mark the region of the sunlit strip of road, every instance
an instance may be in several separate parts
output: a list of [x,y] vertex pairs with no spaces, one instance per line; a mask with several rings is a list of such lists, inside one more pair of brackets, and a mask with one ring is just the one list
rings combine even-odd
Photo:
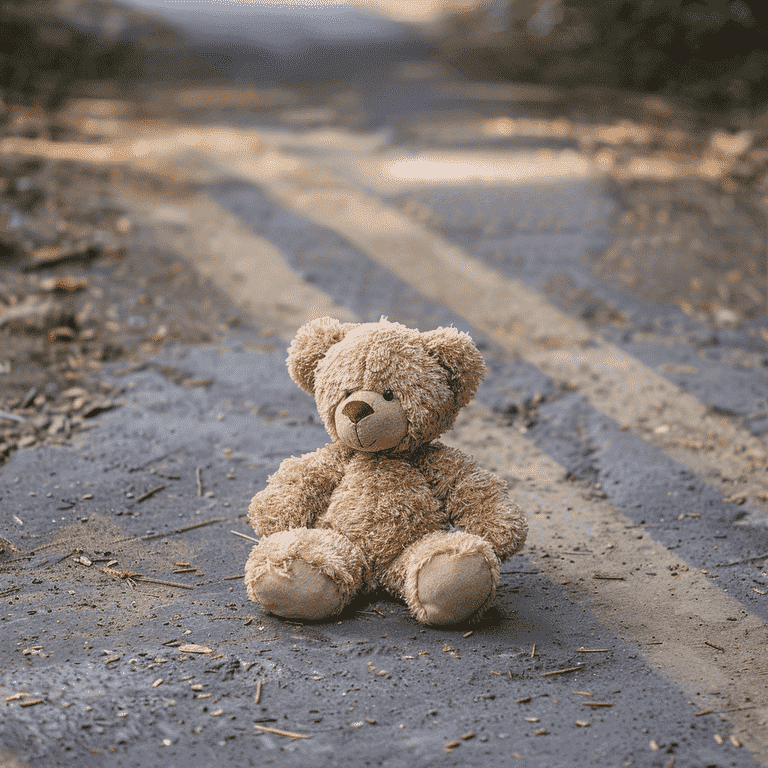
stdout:
[[572,180],[576,178],[589,178],[594,176],[593,166],[587,159],[571,150],[547,153],[537,152],[441,152],[413,150],[407,154],[392,153],[381,158],[356,160],[349,170],[363,183],[374,184],[378,190],[388,194],[394,194],[420,187],[452,187],[469,185],[508,186],[518,184],[554,183],[560,180]]
[[151,225],[157,245],[179,254],[191,262],[202,277],[209,280],[249,314],[265,335],[290,339],[300,325],[316,317],[331,315],[345,322],[358,321],[354,314],[318,289],[300,278],[273,244],[261,237],[230,212],[198,195],[183,195],[169,202],[135,190],[126,184],[120,191],[141,221]]
[[507,186],[551,183],[561,180],[587,179],[595,176],[595,165],[572,149],[535,151],[505,150],[427,150],[420,148],[387,149],[388,138],[385,132],[358,134],[336,129],[324,129],[299,133],[282,129],[259,129],[269,143],[290,152],[314,153],[364,186],[379,192],[392,195],[422,187],[456,187],[468,185]]
[[508,278],[371,194],[317,164],[273,150],[231,153],[216,160],[223,174],[249,179],[284,207],[338,233],[424,296],[453,310],[513,355],[517,354],[552,377],[570,383],[598,409],[707,481],[726,479],[730,496],[746,495],[749,504],[744,522],[768,522],[765,505],[768,457],[760,440],[727,419],[711,414],[702,402],[615,346],[594,335],[584,323],[558,310],[544,295],[520,281]]
[[[733,169],[739,156],[747,147],[745,133],[732,135],[716,130],[705,144],[701,139],[676,131],[666,132],[658,128],[629,121],[602,125],[584,124],[562,118],[546,119],[501,116],[494,118],[464,116],[420,125],[423,137],[438,143],[455,140],[482,142],[511,138],[558,142],[569,146],[528,150],[505,148],[485,149],[429,149],[419,146],[388,147],[392,137],[386,128],[364,134],[337,127],[323,127],[302,131],[273,127],[259,127],[258,134],[268,142],[288,152],[313,153],[343,170],[364,185],[386,194],[394,194],[408,189],[474,183],[508,185],[543,182],[567,176],[571,179],[598,175],[664,181],[682,178],[719,179]],[[623,146],[634,147],[640,154],[619,161],[614,149]],[[232,95],[202,94],[206,99],[227,98],[237,104]],[[195,135],[203,140],[204,132],[190,129],[186,141]],[[665,149],[660,153],[650,151],[655,142]],[[587,147],[587,153],[577,152],[572,146]]]
[[[503,472],[503,468],[512,467],[513,498],[528,512],[530,532],[525,554],[554,582],[560,584],[585,605],[604,625],[639,646],[651,664],[672,677],[694,698],[699,711],[707,709],[726,713],[740,739],[768,766],[768,632],[761,621],[645,532],[639,540],[637,525],[607,501],[583,498],[582,489],[566,480],[567,471],[515,430],[504,425],[483,404],[473,403],[462,413],[445,441],[473,455],[482,466]],[[576,547],[578,556],[567,554]]]

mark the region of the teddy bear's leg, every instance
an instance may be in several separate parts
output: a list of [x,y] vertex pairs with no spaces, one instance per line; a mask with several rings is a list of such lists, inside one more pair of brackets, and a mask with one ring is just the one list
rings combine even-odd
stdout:
[[481,538],[472,534],[456,531],[429,534],[408,547],[389,568],[385,582],[402,596],[417,619],[428,624],[452,624],[469,619],[479,618],[492,603],[499,580],[499,562],[491,546]]
[[313,620],[325,618],[341,611],[363,583],[364,559],[361,551],[344,536],[327,529],[296,528],[266,536],[253,549],[245,566],[245,581],[248,597],[259,604],[265,612],[287,618]]

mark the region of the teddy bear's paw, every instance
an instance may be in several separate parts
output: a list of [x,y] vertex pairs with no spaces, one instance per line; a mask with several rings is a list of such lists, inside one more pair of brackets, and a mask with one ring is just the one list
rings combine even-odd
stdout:
[[426,623],[442,625],[458,623],[472,616],[492,598],[494,590],[494,583],[491,570],[484,556],[479,553],[457,555],[453,554],[440,554],[435,556],[422,567],[418,574],[417,587],[418,600],[423,608]]
[[264,574],[257,583],[252,585],[253,595],[265,612],[289,619],[318,620],[334,615],[341,610],[343,602],[342,595],[334,582],[315,567],[301,560],[295,560],[290,564],[288,576],[276,570]]

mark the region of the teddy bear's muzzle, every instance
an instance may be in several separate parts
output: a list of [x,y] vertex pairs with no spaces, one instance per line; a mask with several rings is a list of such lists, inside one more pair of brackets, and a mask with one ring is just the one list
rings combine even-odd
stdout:
[[363,390],[350,394],[335,410],[335,426],[339,439],[351,448],[368,452],[384,451],[395,447],[407,435],[408,425],[404,411],[397,399],[385,400],[382,394],[372,391]]

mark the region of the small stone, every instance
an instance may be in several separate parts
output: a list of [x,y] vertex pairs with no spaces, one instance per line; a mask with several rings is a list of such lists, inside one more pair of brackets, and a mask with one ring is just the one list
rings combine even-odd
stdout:
[[213,652],[213,650],[205,646],[200,645],[196,644],[184,644],[179,646],[177,650],[182,653],[190,653],[209,654]]

